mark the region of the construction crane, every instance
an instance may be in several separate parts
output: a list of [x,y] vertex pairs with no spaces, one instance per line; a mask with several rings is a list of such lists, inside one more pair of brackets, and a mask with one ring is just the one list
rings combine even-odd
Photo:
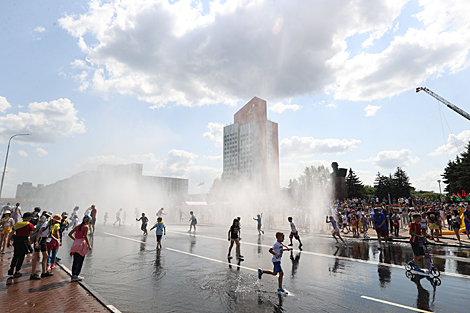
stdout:
[[466,112],[458,107],[454,105],[445,99],[441,97],[427,88],[425,87],[417,87],[416,90],[417,94],[419,91],[423,91],[427,93],[436,99],[444,104],[451,109],[467,119],[470,120],[470,114]]

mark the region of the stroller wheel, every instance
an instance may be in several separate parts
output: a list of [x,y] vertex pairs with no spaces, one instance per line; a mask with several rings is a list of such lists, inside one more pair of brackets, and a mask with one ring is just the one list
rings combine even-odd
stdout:
[[430,273],[432,277],[437,278],[440,276],[440,273],[438,269],[434,267],[432,267]]
[[441,285],[441,280],[439,278],[435,277],[431,280],[431,282],[432,286],[436,287]]
[[407,270],[405,274],[407,278],[412,279],[414,278],[414,274],[412,273],[408,270]]

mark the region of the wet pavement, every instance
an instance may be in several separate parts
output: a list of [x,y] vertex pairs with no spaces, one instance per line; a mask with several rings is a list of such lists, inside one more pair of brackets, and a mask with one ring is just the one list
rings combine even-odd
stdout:
[[[413,308],[425,311],[448,312],[468,312],[470,284],[470,261],[468,249],[436,246],[429,247],[435,266],[441,271],[440,286],[424,277],[407,278],[404,264],[413,258],[411,249],[407,243],[389,243],[380,251],[376,241],[348,240],[346,246],[336,245],[334,239],[325,234],[301,234],[304,249],[300,252],[294,239],[294,250],[283,254],[284,286],[291,294],[280,296],[277,292],[277,278],[266,274],[258,281],[257,268],[272,269],[271,255],[268,251],[275,241],[274,231],[268,231],[260,237],[255,229],[242,229],[241,249],[246,261],[239,263],[234,259],[231,264],[227,263],[228,240],[227,233],[229,227],[198,225],[197,233],[187,234],[188,225],[168,224],[162,251],[156,249],[154,230],[147,236],[143,236],[139,226],[98,226],[97,232],[92,239],[93,250],[86,256],[82,274],[85,278],[85,282],[119,310],[125,312],[315,312],[405,312]],[[67,255],[72,241],[64,237],[64,244],[58,252],[64,266],[71,267],[71,258]]]

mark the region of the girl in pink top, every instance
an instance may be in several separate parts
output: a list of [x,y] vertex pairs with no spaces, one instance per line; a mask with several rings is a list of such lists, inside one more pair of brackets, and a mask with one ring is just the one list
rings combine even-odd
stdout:
[[72,275],[72,281],[79,281],[83,280],[83,277],[79,276],[84,260],[85,256],[88,251],[92,249],[88,237],[88,225],[91,220],[91,216],[85,215],[81,224],[77,226],[69,233],[69,237],[74,240],[71,250],[70,255],[73,256]]

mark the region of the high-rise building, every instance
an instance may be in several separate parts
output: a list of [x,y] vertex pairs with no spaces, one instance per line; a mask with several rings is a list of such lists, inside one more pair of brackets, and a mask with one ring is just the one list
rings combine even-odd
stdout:
[[279,187],[279,154],[278,131],[278,124],[267,119],[267,101],[254,97],[234,115],[234,123],[224,127],[223,154],[223,175],[224,179],[233,181],[239,179],[246,178],[265,187]]

